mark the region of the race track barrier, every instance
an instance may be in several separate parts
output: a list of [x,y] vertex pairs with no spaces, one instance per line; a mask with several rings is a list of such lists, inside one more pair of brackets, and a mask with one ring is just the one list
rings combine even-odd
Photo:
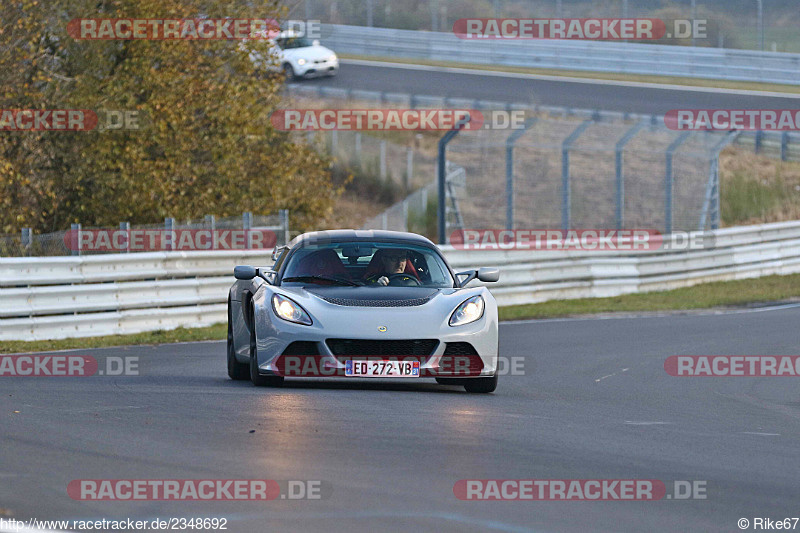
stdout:
[[717,79],[785,84],[800,84],[800,54],[717,48],[595,41],[538,39],[532,40],[495,40],[461,39],[451,32],[436,32],[328,24],[322,24],[321,29],[322,43],[339,53],[380,58],[397,58],[466,64],[478,64],[545,69]]
[[[227,290],[233,282],[233,266],[240,264],[267,266],[272,263],[269,251],[168,252],[70,257],[0,258],[0,340],[36,340],[121,334],[186,327],[200,327],[226,321]],[[558,299],[614,296],[631,293],[667,290],[707,282],[750,278],[768,275],[800,273],[800,222],[785,222],[723,229],[701,234],[705,248],[686,251],[640,251],[636,252],[484,250],[459,250],[447,245],[443,250],[455,271],[482,266],[498,266],[501,270],[500,283],[488,284],[500,305],[526,304]]]

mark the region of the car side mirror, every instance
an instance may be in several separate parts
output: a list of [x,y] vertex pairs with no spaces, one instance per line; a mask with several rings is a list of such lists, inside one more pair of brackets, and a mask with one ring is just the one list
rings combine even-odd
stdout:
[[483,267],[477,270],[470,270],[456,273],[456,277],[465,276],[463,280],[458,282],[459,288],[463,288],[469,283],[476,278],[484,282],[497,282],[499,279],[499,269],[495,267]]
[[499,269],[495,267],[483,267],[478,269],[477,274],[477,279],[483,282],[499,282],[500,273]]
[[256,277],[257,273],[257,269],[252,266],[236,266],[234,269],[234,275],[236,279],[241,280],[251,280]]
[[268,283],[274,285],[277,276],[277,272],[270,268],[257,268],[258,275]]

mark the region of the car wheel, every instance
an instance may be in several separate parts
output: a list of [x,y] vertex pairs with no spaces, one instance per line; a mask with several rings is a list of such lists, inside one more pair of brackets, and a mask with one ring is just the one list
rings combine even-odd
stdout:
[[235,355],[235,349],[233,339],[233,331],[231,319],[230,299],[228,302],[228,322],[227,345],[227,362],[228,374],[231,379],[239,381],[248,379],[250,375],[249,365],[237,362]]
[[467,392],[472,393],[490,393],[496,390],[498,382],[498,375],[496,374],[491,377],[468,379],[464,379],[464,386]]
[[253,312],[251,316],[250,353],[250,359],[249,372],[252,383],[256,386],[263,386],[278,387],[282,385],[284,380],[283,376],[267,376],[259,374],[258,365],[258,358],[255,328],[255,315]]
[[287,81],[291,81],[295,79],[296,77],[295,73],[292,67],[289,63],[287,63],[283,65],[283,71],[285,75]]

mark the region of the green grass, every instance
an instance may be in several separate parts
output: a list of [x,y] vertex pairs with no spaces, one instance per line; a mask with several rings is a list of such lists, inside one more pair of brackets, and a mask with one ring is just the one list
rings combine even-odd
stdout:
[[762,218],[785,203],[795,203],[797,194],[780,177],[770,182],[762,183],[747,176],[742,173],[735,173],[726,183],[724,191],[721,197],[721,209],[723,224],[727,226],[733,225],[755,218]]
[[408,64],[461,68],[476,70],[516,73],[547,76],[554,76],[591,79],[648,83],[743,90],[780,92],[789,93],[800,93],[800,86],[785,84],[777,84],[750,82],[745,82],[699,78],[630,74],[623,74],[596,72],[563,70],[520,67],[508,67],[496,65],[485,65],[415,59],[392,58],[372,56],[361,56],[346,54],[339,54],[339,58],[378,61],[391,63]]
[[[747,304],[782,301],[800,297],[800,274],[784,276],[770,276],[756,279],[710,283],[669,291],[627,295],[610,298],[595,298],[553,301],[537,304],[501,307],[499,311],[501,320],[539,319],[621,312],[644,312],[703,309],[741,306]],[[226,323],[202,328],[180,328],[168,331],[159,331],[136,334],[34,342],[12,341],[0,341],[0,353],[26,353],[70,349],[83,349],[130,345],[151,345],[209,340],[224,340],[226,336]]]
[[126,335],[119,335],[29,342],[23,341],[0,341],[0,353],[23,353],[75,349],[84,349],[131,345],[154,345],[172,343],[211,340],[225,340],[227,332],[227,324],[221,323],[210,326],[199,328],[179,328],[167,331],[163,330]]
[[618,312],[640,312],[707,309],[713,308],[741,306],[747,304],[781,301],[800,297],[800,274],[784,276],[771,276],[754,279],[709,283],[668,291],[626,295],[608,298],[594,298],[552,301],[536,304],[502,307],[499,312],[501,320],[514,320],[538,318],[548,318]]

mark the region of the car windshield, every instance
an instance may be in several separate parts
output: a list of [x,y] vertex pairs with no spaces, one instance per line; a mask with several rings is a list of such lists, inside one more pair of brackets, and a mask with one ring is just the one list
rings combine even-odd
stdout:
[[334,242],[304,246],[296,251],[290,256],[282,277],[282,283],[299,284],[378,286],[417,286],[433,288],[450,288],[454,286],[454,281],[449,270],[438,252],[428,247],[410,244],[360,241]]
[[309,47],[313,45],[313,41],[307,38],[303,37],[293,37],[289,38],[283,38],[277,40],[278,45],[283,49],[293,49],[298,48]]

